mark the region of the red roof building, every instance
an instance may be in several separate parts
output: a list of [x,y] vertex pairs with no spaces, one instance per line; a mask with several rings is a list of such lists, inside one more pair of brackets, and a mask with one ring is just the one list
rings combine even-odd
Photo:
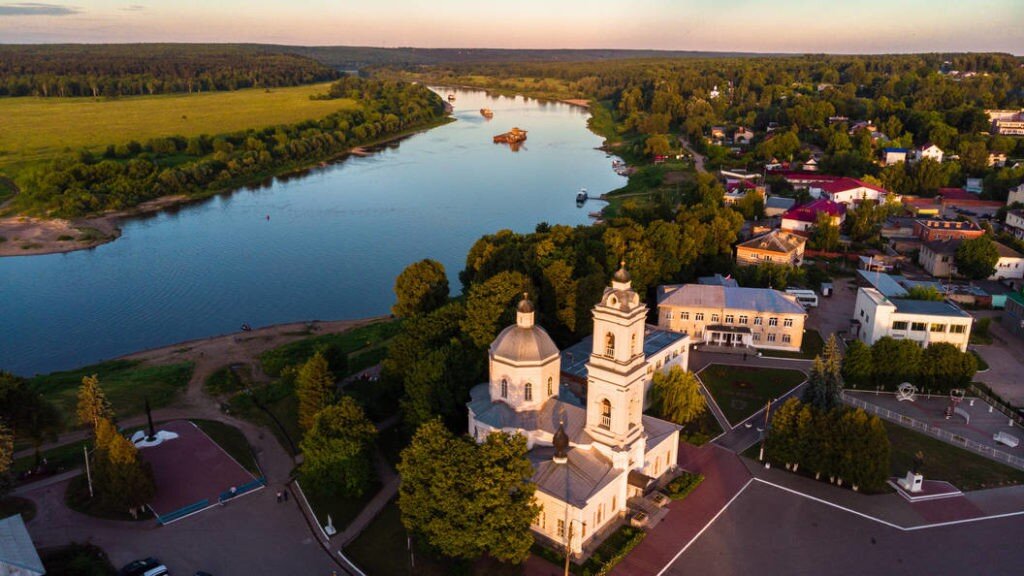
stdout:
[[809,231],[817,223],[818,215],[824,213],[831,216],[834,225],[841,225],[845,218],[846,207],[841,204],[822,198],[800,206],[795,207],[787,211],[782,215],[781,228],[786,231],[799,232]]

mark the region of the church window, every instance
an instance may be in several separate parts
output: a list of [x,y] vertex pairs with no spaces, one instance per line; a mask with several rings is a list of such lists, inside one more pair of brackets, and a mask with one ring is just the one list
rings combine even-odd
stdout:
[[587,533],[587,525],[584,521],[582,524],[581,535],[581,537],[585,538]]
[[524,399],[527,401],[532,401],[532,383],[527,382],[524,387]]
[[557,519],[557,536],[561,537],[565,537],[565,521],[561,519]]
[[605,343],[605,356],[609,357],[613,357],[615,352],[615,336],[610,332],[606,334]]
[[606,429],[610,429],[611,423],[611,409],[612,411],[611,402],[607,399],[603,399],[601,402],[601,427]]
[[635,333],[631,335],[631,342],[630,351],[631,357],[636,355],[636,348],[637,340],[636,335]]
[[613,496],[612,501],[612,510],[615,511],[618,509],[617,504],[617,497],[615,496]]
[[553,395],[553,378],[549,377],[547,381],[547,396],[549,396]]
[[501,384],[501,397],[504,398],[508,398],[508,383],[507,379],[502,379]]

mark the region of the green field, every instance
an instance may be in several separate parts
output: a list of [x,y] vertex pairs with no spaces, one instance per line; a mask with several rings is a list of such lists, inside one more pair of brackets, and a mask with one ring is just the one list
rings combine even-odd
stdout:
[[0,133],[0,170],[9,173],[19,165],[48,159],[67,150],[89,149],[100,152],[108,145],[176,135],[185,136],[212,135],[321,118],[339,110],[355,108],[357,104],[351,99],[311,100],[310,96],[325,93],[328,83],[266,90],[259,88],[235,91],[114,98],[0,98],[0,117],[4,121]]
[[737,366],[711,365],[699,373],[699,377],[731,424],[736,425],[765,406],[768,400],[779,397],[807,379],[804,373],[794,370]]
[[139,361],[115,360],[85,367],[75,370],[36,376],[30,380],[30,385],[48,399],[56,404],[63,417],[65,428],[73,428],[77,425],[75,413],[78,390],[84,377],[96,374],[117,417],[122,418],[143,412],[146,399],[153,409],[169,405],[186,389],[194,366],[190,363],[155,366],[142,365]]

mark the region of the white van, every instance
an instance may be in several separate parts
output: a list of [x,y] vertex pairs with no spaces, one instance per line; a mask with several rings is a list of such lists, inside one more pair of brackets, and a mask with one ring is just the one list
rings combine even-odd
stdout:
[[815,291],[803,289],[787,289],[785,292],[790,295],[795,296],[797,301],[806,308],[813,308],[818,306],[818,297]]

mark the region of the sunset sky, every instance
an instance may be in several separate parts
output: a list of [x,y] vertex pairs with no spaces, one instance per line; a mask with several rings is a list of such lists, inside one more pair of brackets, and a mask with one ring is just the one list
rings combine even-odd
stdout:
[[481,0],[378,0],[374,1],[320,0],[91,0],[32,2],[0,1],[0,43],[81,42],[249,42],[312,45],[533,48],[631,48],[722,51],[863,53],[945,51],[998,51],[1024,54],[1024,0],[696,0],[523,0],[496,2]]

